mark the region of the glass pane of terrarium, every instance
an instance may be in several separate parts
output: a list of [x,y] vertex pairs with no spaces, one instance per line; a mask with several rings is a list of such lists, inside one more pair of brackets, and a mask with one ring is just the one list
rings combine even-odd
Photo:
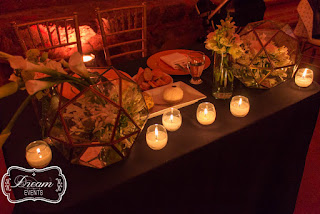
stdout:
[[130,138],[125,139],[114,145],[116,149],[121,152],[124,157],[127,157],[129,154],[131,146],[132,147],[134,139],[132,142],[131,136]]
[[105,166],[107,166],[117,162],[123,160],[123,159],[120,154],[113,149],[112,146],[104,146],[106,147],[102,147],[98,160]]
[[270,88],[274,87],[279,84],[285,81],[290,78],[293,70],[293,66],[284,68],[276,69],[270,73],[270,74],[265,80],[261,82],[261,85],[265,87]]
[[[87,150],[88,147],[73,147],[72,150],[71,163],[78,163],[84,154]],[[83,159],[85,159],[84,157]]]
[[[121,138],[127,138],[133,133],[139,130],[139,128],[132,122],[132,118],[128,117],[123,111],[121,111],[119,120],[117,126],[116,125],[116,130],[114,140],[117,140]],[[132,142],[128,142],[128,145],[134,143]],[[130,146],[131,148],[131,145]]]
[[56,87],[57,92],[60,96],[59,97],[60,101],[59,106],[62,106],[67,102],[72,99],[81,92],[84,88],[77,87],[69,83],[65,82],[66,83],[61,84]]
[[258,39],[260,40],[263,46],[265,46],[278,32],[278,30],[270,29],[256,29],[255,31],[257,34]]
[[121,72],[117,72],[113,69],[109,69],[111,70],[107,70],[106,72],[103,72],[102,76],[106,78],[110,81],[113,80],[121,78],[119,77],[119,73]]
[[258,39],[254,33],[252,32],[241,37],[241,41],[242,40],[245,47],[245,54],[243,54],[241,58],[237,59],[237,63],[238,61],[240,64],[249,66],[256,55],[261,51],[262,47]]
[[120,86],[119,88],[120,80],[118,79],[113,79],[115,80],[108,81],[103,83],[105,90],[104,95],[109,99],[116,104],[120,106]]
[[132,79],[130,75],[125,72],[121,71],[118,71],[118,74],[121,79],[127,81],[135,83]]
[[127,81],[123,79],[122,80],[122,107],[136,123],[140,128],[142,128],[147,118],[148,112],[147,106],[145,102],[142,94],[137,84],[131,81]]
[[49,134],[48,136],[51,138],[53,146],[55,146],[63,155],[66,159],[69,159],[70,152],[69,151],[70,147],[68,146],[69,142],[66,133],[62,124],[59,115],[55,120],[53,125],[54,126],[50,127]]
[[96,168],[101,168],[105,166],[105,164],[99,159],[101,151],[103,147],[99,146],[97,147],[92,147],[80,148],[76,148],[73,153],[73,158],[72,163],[77,163],[88,166]]
[[234,64],[233,68],[234,68],[233,72],[234,72],[235,77],[237,77],[242,83],[248,87],[254,87],[258,85],[256,80],[254,78],[251,71],[248,67],[239,65],[240,64]]
[[291,27],[287,24],[283,26],[280,30],[284,32],[286,34],[292,37],[293,38],[295,38],[295,36],[293,31]]
[[52,127],[50,128],[49,132],[49,136],[54,138],[57,139],[62,142],[69,143],[69,141],[67,137],[66,133],[64,129],[64,127],[59,116],[57,116]]
[[270,61],[265,50],[263,50],[254,57],[251,61],[250,67],[253,68],[267,70],[271,70],[271,69],[273,66]]
[[259,22],[253,22],[255,23],[250,23],[242,29],[239,35],[241,35],[239,36],[245,35],[251,32],[253,32],[251,31],[262,23]]
[[293,63],[291,59],[290,60],[290,56],[288,53],[288,48],[284,46],[279,46],[281,47],[276,46],[274,42],[272,40],[265,48],[269,56],[273,66],[276,67],[282,67],[290,65]]
[[278,67],[279,67],[287,65],[292,65],[296,64],[297,56],[299,50],[298,46],[299,47],[298,41],[285,33],[281,31],[279,31],[279,33],[274,37],[272,41],[275,46],[278,47],[279,56],[281,53],[280,62],[281,62],[279,66],[275,66]]
[[81,96],[74,100],[70,103],[60,110],[60,112],[65,122],[69,132],[71,138],[74,144],[91,144],[91,142],[110,142],[113,128],[113,124],[115,123],[118,111],[118,107],[109,102],[102,97],[94,93],[90,89]]

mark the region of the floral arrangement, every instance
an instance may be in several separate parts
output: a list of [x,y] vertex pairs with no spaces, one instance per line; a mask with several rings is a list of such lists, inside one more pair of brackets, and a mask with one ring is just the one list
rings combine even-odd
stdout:
[[[287,69],[282,69],[280,68],[293,64],[288,53],[288,49],[285,45],[277,46],[274,41],[268,41],[266,34],[262,33],[257,36],[252,32],[242,37],[244,44],[246,54],[237,59],[237,62],[242,65],[250,65],[249,68],[244,68],[243,67],[244,71],[243,75],[248,77],[243,83],[248,86],[254,86],[258,83],[262,83],[266,87],[270,88],[276,85],[278,82],[276,78],[284,79],[288,78]],[[281,69],[276,69],[272,72],[270,72],[272,67],[279,68]],[[264,46],[264,50],[262,50],[262,46]],[[251,76],[253,79],[249,80]]]
[[[21,56],[14,56],[0,51],[0,59],[8,61],[14,72],[10,77],[10,82],[0,87],[0,99],[15,93],[20,89],[26,89],[29,95],[18,109],[8,124],[2,131],[0,135],[0,149],[11,133],[11,130],[18,117],[31,100],[33,96],[37,96],[40,99],[44,95],[40,92],[62,82],[69,82],[80,88],[83,87],[88,86],[93,82],[91,82],[89,73],[83,64],[81,55],[78,52],[72,55],[68,64],[66,61],[62,60],[58,62],[48,59],[48,53],[44,53],[40,55],[40,51],[36,49],[31,49],[26,54],[26,60]],[[69,68],[75,73],[79,75],[80,79],[70,75],[68,75],[64,68]]]
[[[63,60],[59,62],[48,59],[47,53],[40,54],[39,50],[34,49],[28,51],[26,55],[26,59],[20,56],[13,56],[0,51],[0,59],[7,60],[14,71],[10,78],[11,82],[0,87],[0,99],[13,94],[19,90],[25,88],[29,95],[21,105],[0,135],[0,149],[11,133],[11,130],[16,120],[23,110],[33,97],[35,97],[42,102],[42,109],[46,114],[43,123],[53,141],[64,142],[74,144],[102,144],[93,148],[83,147],[83,152],[79,152],[79,149],[75,149],[77,154],[82,154],[81,158],[86,162],[94,160],[86,154],[92,155],[92,150],[98,151],[100,159],[104,157],[104,161],[109,163],[116,162],[115,158],[109,161],[110,157],[121,153],[120,158],[127,154],[137,135],[143,127],[147,119],[148,111],[146,104],[137,84],[124,74],[109,68],[103,74],[98,76],[89,72],[83,63],[81,54],[76,52],[70,56],[69,63]],[[99,168],[102,164],[98,165],[96,159],[92,165]],[[114,151],[105,145],[113,145]],[[69,137],[65,137],[65,133],[69,133]],[[115,141],[118,143],[114,145],[111,140]],[[64,151],[64,145],[60,145]],[[72,142],[67,141],[72,138]]]
[[221,25],[217,25],[217,29],[213,32],[209,33],[207,36],[207,40],[205,41],[206,45],[205,46],[207,49],[217,53],[218,54],[229,54],[235,59],[237,59],[243,55],[244,51],[242,47],[242,42],[239,35],[235,33],[236,29],[235,23],[233,22],[232,21],[232,17],[227,17],[225,21],[221,19]]
[[293,32],[289,26],[285,24],[277,23],[267,20],[258,22],[250,23],[240,32],[240,37],[243,42],[244,54],[235,61],[234,68],[234,75],[248,87],[261,88],[271,88],[292,77],[297,63],[299,48],[298,40],[293,36]]
[[234,22],[232,22],[232,17],[228,16],[225,21],[221,19],[221,25],[218,25],[216,30],[213,32],[208,34],[205,47],[210,50],[212,50],[214,55],[213,78],[213,96],[218,99],[227,99],[231,97],[233,89],[233,79],[234,81],[232,61],[231,58],[235,60],[241,57],[244,53],[243,43],[241,40],[239,35],[235,33],[236,31],[236,27]]

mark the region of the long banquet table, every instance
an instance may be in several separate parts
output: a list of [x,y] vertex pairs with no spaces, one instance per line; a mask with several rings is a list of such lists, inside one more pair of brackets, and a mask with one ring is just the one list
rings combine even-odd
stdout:
[[[70,164],[53,148],[53,159],[50,165],[61,167],[68,184],[66,193],[59,204],[51,204],[44,202],[24,202],[15,205],[14,213],[181,213],[260,213],[284,214],[293,212],[304,167],[305,160],[319,110],[320,102],[320,87],[316,82],[307,88],[298,88],[292,79],[269,90],[248,89],[236,80],[234,95],[242,94],[249,98],[251,107],[248,115],[242,119],[232,116],[229,110],[229,100],[216,100],[211,96],[212,76],[212,65],[202,74],[203,84],[193,87],[208,96],[205,100],[214,103],[217,113],[216,121],[210,126],[201,126],[196,119],[197,103],[180,109],[184,122],[178,131],[168,133],[169,140],[167,146],[159,151],[152,150],[147,146],[145,138],[146,128],[152,124],[161,123],[161,116],[150,119],[135,143],[128,159],[100,170],[77,165]],[[25,148],[28,143],[41,138],[40,130],[31,104],[18,120],[12,134],[3,148],[7,166],[18,166],[30,168],[25,159]],[[0,101],[1,129],[5,125],[22,100],[23,93],[19,93],[21,100],[13,96]],[[136,73],[139,66],[146,67],[146,58],[116,66],[132,75]],[[174,81],[183,81],[189,84],[190,76],[174,76]],[[203,50],[202,44],[191,47],[195,50],[202,50],[210,57],[211,52]]]

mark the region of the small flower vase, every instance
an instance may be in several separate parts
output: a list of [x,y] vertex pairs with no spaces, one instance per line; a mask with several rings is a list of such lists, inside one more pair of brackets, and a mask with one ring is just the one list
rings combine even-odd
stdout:
[[234,78],[232,68],[232,64],[231,57],[230,55],[225,53],[223,54],[219,54],[215,52],[214,54],[213,75],[213,84],[212,95],[217,99],[228,99],[232,96],[233,88],[233,82]]

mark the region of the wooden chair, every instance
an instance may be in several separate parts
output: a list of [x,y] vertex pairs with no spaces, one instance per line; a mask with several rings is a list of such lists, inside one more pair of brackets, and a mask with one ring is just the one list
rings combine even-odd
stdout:
[[80,36],[79,28],[78,19],[77,13],[74,13],[73,16],[59,18],[55,18],[25,23],[21,24],[17,24],[14,22],[11,23],[14,29],[14,31],[19,41],[21,47],[25,53],[30,49],[38,49],[41,51],[48,51],[59,48],[73,45],[77,45],[77,49],[82,55],[82,50]]
[[300,65],[303,64],[310,66],[316,67],[316,68],[320,69],[320,63],[319,65],[320,59],[320,40],[318,39],[312,39],[313,38],[306,40],[307,39],[302,39],[301,44],[302,42],[301,46],[302,62],[301,60]]
[[[317,70],[320,69],[320,57],[319,53],[320,47],[320,39],[313,39],[313,26],[319,26],[319,21],[313,13],[318,13],[317,6],[313,8],[309,1],[305,0],[301,0],[297,8],[299,19],[294,31],[295,35],[299,38],[301,46],[301,60],[300,65],[305,66],[309,66],[317,68]],[[317,5],[312,5],[315,6]]]
[[[229,1],[230,0],[225,0],[218,5],[216,6],[209,0],[207,1],[198,1],[195,7],[198,14],[201,18],[205,19],[206,25],[212,24],[211,25],[214,31],[215,29],[215,24],[213,18],[215,15],[219,13],[223,6],[225,6]],[[209,8],[201,8],[198,6],[207,7]]]
[[97,17],[101,33],[102,38],[105,57],[108,66],[112,65],[111,60],[128,55],[132,55],[134,54],[141,53],[142,57],[147,57],[147,24],[146,5],[144,2],[142,5],[117,8],[112,9],[100,10],[98,7],[96,10]]

